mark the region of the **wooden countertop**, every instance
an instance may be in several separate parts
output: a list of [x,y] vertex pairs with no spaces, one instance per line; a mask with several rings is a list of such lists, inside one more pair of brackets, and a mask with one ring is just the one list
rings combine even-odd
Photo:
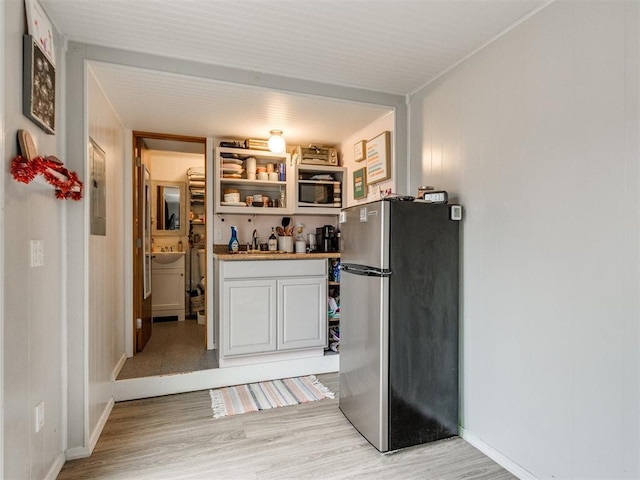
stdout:
[[290,253],[278,251],[279,252],[269,252],[249,253],[245,252],[231,253],[227,252],[223,253],[214,253],[214,258],[219,260],[230,261],[272,260],[293,260],[316,259],[339,258],[341,253]]
[[340,258],[340,252],[324,253],[290,253],[282,251],[273,252],[265,251],[261,251],[254,253],[248,253],[244,250],[237,253],[229,253],[227,245],[221,244],[213,244],[213,254],[215,259],[222,260],[244,261],[249,260],[292,260],[313,259]]

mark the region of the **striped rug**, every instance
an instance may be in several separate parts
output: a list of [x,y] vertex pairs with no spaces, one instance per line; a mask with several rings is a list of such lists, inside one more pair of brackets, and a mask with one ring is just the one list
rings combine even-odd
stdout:
[[234,415],[315,401],[325,398],[332,398],[336,396],[313,375],[311,376],[290,378],[272,381],[255,383],[210,390],[214,418]]

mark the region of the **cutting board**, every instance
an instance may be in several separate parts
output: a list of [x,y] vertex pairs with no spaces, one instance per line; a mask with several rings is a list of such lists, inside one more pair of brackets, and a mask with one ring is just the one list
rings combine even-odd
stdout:
[[35,144],[31,135],[27,130],[18,130],[18,140],[21,152],[22,157],[26,160],[30,161],[37,156],[37,150]]

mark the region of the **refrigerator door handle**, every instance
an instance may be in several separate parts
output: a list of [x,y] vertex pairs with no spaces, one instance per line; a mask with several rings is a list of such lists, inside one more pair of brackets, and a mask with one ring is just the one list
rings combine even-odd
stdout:
[[349,264],[341,264],[341,270],[345,272],[350,273],[357,275],[367,276],[386,277],[391,276],[391,270],[387,269],[379,269],[371,267],[361,265]]

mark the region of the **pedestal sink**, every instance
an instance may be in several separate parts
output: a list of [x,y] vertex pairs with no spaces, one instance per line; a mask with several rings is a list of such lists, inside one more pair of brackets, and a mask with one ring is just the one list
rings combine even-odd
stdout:
[[157,263],[164,264],[168,264],[172,263],[176,261],[186,254],[183,250],[182,252],[178,251],[171,251],[167,252],[152,252],[152,260]]

